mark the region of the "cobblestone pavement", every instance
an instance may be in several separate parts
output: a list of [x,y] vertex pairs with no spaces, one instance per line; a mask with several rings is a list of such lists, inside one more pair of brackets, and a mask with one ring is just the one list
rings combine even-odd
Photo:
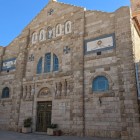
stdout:
[[34,133],[28,134],[24,134],[15,132],[7,131],[0,131],[0,140],[120,140],[118,139],[114,139],[100,138],[86,137],[82,138],[84,137],[69,136],[48,136],[44,134],[38,134]]

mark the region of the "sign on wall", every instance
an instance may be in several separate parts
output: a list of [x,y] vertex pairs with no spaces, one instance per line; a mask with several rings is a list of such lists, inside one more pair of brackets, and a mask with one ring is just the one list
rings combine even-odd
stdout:
[[2,70],[4,71],[14,69],[16,68],[16,58],[11,58],[13,59],[4,60],[2,63]]
[[115,34],[111,34],[109,35],[105,35],[94,39],[88,40],[85,41],[85,53],[96,52],[103,51],[111,49],[115,47]]

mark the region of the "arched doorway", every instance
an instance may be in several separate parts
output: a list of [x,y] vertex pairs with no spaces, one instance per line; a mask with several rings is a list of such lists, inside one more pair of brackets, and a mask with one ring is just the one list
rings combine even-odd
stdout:
[[[52,107],[52,101],[38,101],[37,104],[37,119],[36,128],[38,132],[47,132],[47,128],[51,125]],[[38,98],[47,98],[48,96],[48,99],[50,95],[51,96],[50,90],[48,88],[44,88],[42,89],[41,89],[38,95]]]

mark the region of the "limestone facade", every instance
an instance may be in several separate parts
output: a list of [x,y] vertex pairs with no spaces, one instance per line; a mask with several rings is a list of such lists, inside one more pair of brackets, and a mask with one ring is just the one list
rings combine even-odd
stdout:
[[[129,7],[122,7],[112,13],[108,13],[99,11],[95,11],[85,10],[84,8],[57,2],[53,0],[48,3],[48,4],[31,22],[22,32],[17,38],[6,47],[0,47],[0,61],[1,65],[0,76],[0,129],[19,131],[23,125],[23,120],[31,116],[33,120],[32,130],[37,132],[38,106],[38,102],[52,102],[51,123],[59,124],[58,126],[65,134],[83,136],[83,135],[105,137],[120,138],[123,140],[139,140],[140,124],[140,116],[138,103],[140,95],[138,91],[138,81],[140,81],[140,71],[139,66],[140,57],[139,52],[140,48],[140,38],[132,19],[131,11]],[[101,76],[106,77],[108,84],[107,90],[103,91],[94,90],[94,80]],[[3,92],[6,87],[10,90],[8,99],[3,96]]]

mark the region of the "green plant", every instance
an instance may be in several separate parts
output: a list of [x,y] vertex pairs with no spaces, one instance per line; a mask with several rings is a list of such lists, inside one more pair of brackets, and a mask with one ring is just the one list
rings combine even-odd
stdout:
[[57,124],[52,124],[48,127],[53,129],[57,128]]
[[24,120],[24,127],[31,127],[32,123],[32,118],[30,117]]

